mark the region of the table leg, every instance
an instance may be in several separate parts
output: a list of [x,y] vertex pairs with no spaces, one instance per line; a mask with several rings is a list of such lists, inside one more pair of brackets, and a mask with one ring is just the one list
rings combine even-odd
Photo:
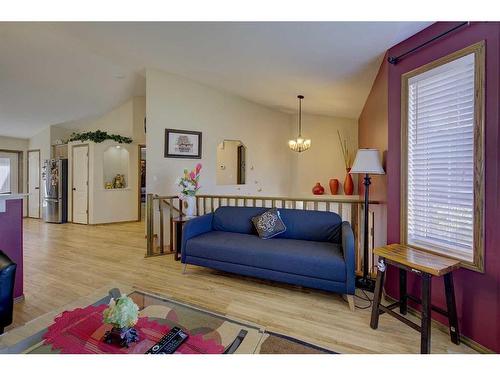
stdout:
[[380,315],[379,308],[381,300],[383,287],[385,276],[385,267],[386,267],[384,259],[380,257],[377,273],[376,283],[375,288],[373,301],[372,305],[371,320],[370,325],[372,329],[378,329],[379,315]]
[[399,269],[399,294],[400,312],[403,316],[407,314],[407,271],[404,269]]
[[452,273],[450,272],[444,276],[445,290],[449,323],[449,327],[451,339],[452,342],[458,345],[460,344],[460,337],[458,323],[456,307],[454,288]]
[[421,354],[429,354],[431,349],[431,284],[431,275],[424,273],[422,275],[422,305],[421,328]]
[[182,230],[183,226],[182,223],[178,222],[177,224],[176,222],[176,240],[175,253],[174,257],[177,262],[180,258],[179,254],[180,254],[182,243]]

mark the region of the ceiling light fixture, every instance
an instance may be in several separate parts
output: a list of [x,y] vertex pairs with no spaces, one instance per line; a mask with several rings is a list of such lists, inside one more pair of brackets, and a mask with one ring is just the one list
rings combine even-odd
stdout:
[[302,138],[301,130],[302,128],[302,101],[304,98],[303,94],[296,97],[299,99],[298,120],[298,136],[296,139],[288,141],[289,148],[293,151],[300,153],[309,149],[311,145],[311,140]]

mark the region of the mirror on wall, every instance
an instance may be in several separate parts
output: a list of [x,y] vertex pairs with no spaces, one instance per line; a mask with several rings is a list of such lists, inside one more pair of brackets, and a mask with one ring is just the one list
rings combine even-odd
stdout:
[[246,183],[246,147],[240,140],[225,140],[218,144],[217,149],[216,181],[217,185],[240,185]]

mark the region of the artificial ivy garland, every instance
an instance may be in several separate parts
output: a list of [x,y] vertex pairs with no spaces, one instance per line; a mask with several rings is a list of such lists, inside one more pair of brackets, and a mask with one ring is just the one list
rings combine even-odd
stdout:
[[122,136],[114,134],[109,134],[105,131],[98,130],[91,132],[85,132],[81,133],[75,132],[71,134],[69,141],[80,141],[84,142],[87,141],[91,141],[97,143],[101,143],[106,140],[112,140],[118,143],[126,143],[128,144],[133,142],[132,138]]

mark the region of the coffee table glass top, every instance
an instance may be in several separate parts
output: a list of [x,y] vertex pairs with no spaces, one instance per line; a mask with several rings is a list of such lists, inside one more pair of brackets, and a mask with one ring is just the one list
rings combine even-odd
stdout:
[[[120,291],[132,298],[139,308],[141,317],[154,321],[161,325],[170,327],[177,326],[188,332],[192,338],[202,342],[209,342],[214,346],[223,347],[223,351],[227,353],[245,353],[249,354],[258,352],[259,346],[266,334],[264,329],[254,324],[234,319],[179,302],[166,297],[120,285]],[[118,285],[114,284],[112,287],[102,288],[91,295],[81,299],[56,311],[46,314],[22,326],[9,331],[0,337],[0,353],[54,354],[59,353],[65,353],[65,349],[55,347],[44,339],[49,327],[53,324],[56,317],[60,317],[63,312],[90,306],[101,306],[109,303],[110,297],[107,292]],[[104,325],[99,332],[95,331],[94,338],[99,337]],[[143,353],[142,348],[136,347],[135,353]]]

